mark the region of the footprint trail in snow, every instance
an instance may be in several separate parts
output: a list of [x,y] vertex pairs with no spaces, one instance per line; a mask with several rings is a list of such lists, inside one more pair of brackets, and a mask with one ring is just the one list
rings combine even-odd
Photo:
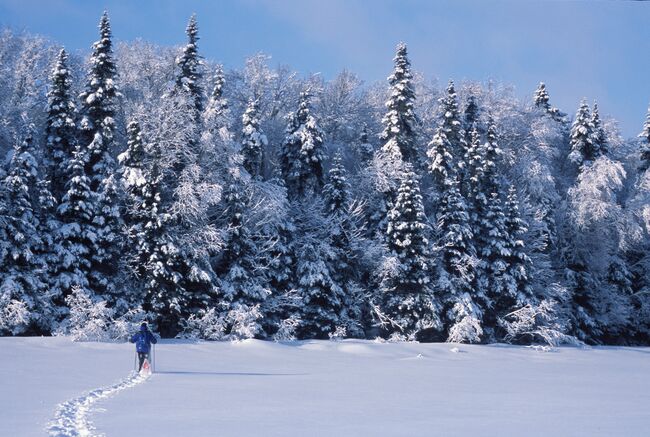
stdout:
[[136,373],[112,385],[93,390],[81,396],[59,404],[54,418],[50,423],[48,427],[49,437],[90,437],[94,435],[102,435],[96,433],[92,424],[87,417],[92,410],[93,404],[98,401],[109,397],[120,391],[133,387],[147,380],[151,374],[141,375]]

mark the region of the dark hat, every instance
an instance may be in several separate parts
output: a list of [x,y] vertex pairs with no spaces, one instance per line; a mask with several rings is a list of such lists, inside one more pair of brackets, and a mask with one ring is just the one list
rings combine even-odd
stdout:
[[145,322],[143,322],[140,327],[142,328],[140,329],[147,329],[147,323]]

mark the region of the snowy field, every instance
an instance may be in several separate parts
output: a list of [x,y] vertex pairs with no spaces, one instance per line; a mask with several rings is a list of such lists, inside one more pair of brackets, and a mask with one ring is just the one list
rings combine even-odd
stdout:
[[131,344],[75,343],[65,338],[0,338],[0,436],[90,435],[151,437],[172,436],[415,436],[647,436],[650,425],[650,348],[562,348],[549,353],[523,347],[434,344],[383,344],[366,341],[311,341],[285,344],[257,341],[234,343],[199,343],[168,341],[158,344],[156,373],[149,378],[128,378],[134,364]]

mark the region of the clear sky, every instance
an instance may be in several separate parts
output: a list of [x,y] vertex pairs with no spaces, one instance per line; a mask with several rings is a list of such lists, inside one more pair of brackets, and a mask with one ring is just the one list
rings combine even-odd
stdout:
[[103,9],[108,8],[115,38],[128,41],[139,37],[163,45],[182,44],[185,40],[184,29],[190,15],[196,11],[200,29],[200,51],[207,58],[224,63],[228,67],[240,67],[247,56],[261,51],[273,56],[273,62],[287,64],[303,73],[319,72],[329,79],[346,67],[367,81],[385,79],[390,72],[396,42],[407,42],[414,68],[443,82],[451,78],[476,80],[497,79],[514,85],[522,98],[531,95],[539,81],[545,81],[553,103],[572,115],[582,97],[598,101],[602,113],[617,118],[625,135],[635,135],[640,131],[650,99],[650,2],[615,0],[572,1],[564,0],[291,0],[101,0],[0,0],[0,24],[50,37],[72,50],[87,50],[97,37],[97,22]]

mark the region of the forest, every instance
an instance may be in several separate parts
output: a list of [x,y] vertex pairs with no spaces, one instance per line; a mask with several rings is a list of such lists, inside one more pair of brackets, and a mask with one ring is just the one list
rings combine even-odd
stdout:
[[243,68],[230,70],[201,56],[199,24],[193,15],[184,34],[178,29],[179,47],[162,47],[140,40],[118,43],[113,37],[107,12],[99,22],[99,37],[87,54],[73,54],[46,38],[8,29],[0,30],[0,322],[0,335],[68,335],[81,340],[120,340],[144,319],[162,336],[212,340],[268,339],[272,340],[361,338],[396,341],[533,344],[650,344],[650,111],[638,137],[623,139],[613,118],[602,117],[594,96],[577,103],[574,117],[555,107],[543,82],[522,101],[511,86],[493,81],[440,82],[412,69],[406,44],[398,43],[387,82],[367,83],[348,70],[329,80],[318,74],[304,75],[259,53],[247,59]]

